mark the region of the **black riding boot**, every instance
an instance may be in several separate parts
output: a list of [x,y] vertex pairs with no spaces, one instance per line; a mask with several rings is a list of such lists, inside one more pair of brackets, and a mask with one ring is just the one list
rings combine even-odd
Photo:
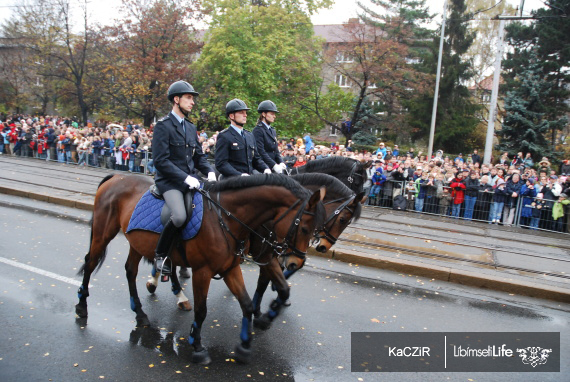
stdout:
[[172,265],[169,256],[170,249],[173,241],[176,235],[179,231],[179,228],[175,226],[171,220],[169,220],[161,234],[158,242],[156,250],[155,255],[154,265],[157,271],[161,272],[162,276],[167,276],[171,275],[172,269]]

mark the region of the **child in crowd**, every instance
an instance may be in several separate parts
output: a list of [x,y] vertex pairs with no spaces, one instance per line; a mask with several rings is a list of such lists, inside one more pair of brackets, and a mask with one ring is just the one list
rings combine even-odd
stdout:
[[383,169],[380,164],[376,169],[372,178],[372,184],[369,196],[370,200],[370,204],[374,205],[378,205],[378,201],[382,188],[382,186],[386,180],[386,176],[383,173]]
[[552,227],[555,231],[562,232],[564,231],[564,217],[565,213],[564,209],[570,202],[567,195],[563,193],[561,193],[556,203],[554,203],[552,213],[553,223],[553,227]]
[[493,201],[490,212],[489,218],[490,224],[497,224],[501,221],[501,217],[504,205],[507,198],[506,186],[506,182],[501,178],[499,178],[496,183],[496,186],[494,190]]
[[539,228],[540,219],[542,211],[542,209],[544,206],[543,194],[542,193],[538,193],[535,199],[531,204],[530,206],[532,210],[531,213],[530,225],[530,229],[535,230]]
[[457,174],[455,179],[451,182],[450,186],[452,190],[453,203],[452,207],[452,211],[451,213],[453,217],[458,218],[460,215],[461,206],[464,200],[464,194],[466,187],[464,183],[463,175],[463,171],[459,171]]

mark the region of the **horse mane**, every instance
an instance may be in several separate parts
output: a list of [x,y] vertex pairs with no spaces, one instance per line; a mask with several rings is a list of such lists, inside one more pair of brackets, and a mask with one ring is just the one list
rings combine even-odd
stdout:
[[347,166],[347,163],[350,167],[357,161],[351,158],[338,156],[329,157],[316,160],[310,161],[304,166],[307,172],[320,172],[327,169],[336,168],[342,168]]
[[303,173],[305,174],[292,175],[291,177],[304,186],[326,186],[326,195],[325,199],[333,199],[333,194],[335,199],[337,197],[348,197],[354,194],[354,192],[340,181],[336,178],[330,175],[322,173]]
[[257,174],[259,175],[246,176],[237,176],[224,179],[218,182],[205,183],[205,187],[206,191],[219,192],[262,186],[274,186],[283,187],[287,189],[297,197],[303,199],[308,199],[312,194],[295,180],[285,175],[279,174]]
[[[300,174],[290,176],[304,186],[313,185],[326,187],[326,192],[325,201],[328,199],[335,199],[338,197],[349,197],[356,194],[352,190],[345,185],[339,180],[333,176],[321,173],[308,173],[304,174]],[[357,203],[356,207],[353,214],[353,220],[356,221],[360,218],[362,209],[361,203]]]

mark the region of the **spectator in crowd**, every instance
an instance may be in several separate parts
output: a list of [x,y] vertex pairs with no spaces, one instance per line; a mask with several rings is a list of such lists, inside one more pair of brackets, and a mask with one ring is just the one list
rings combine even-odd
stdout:
[[541,172],[545,172],[547,176],[550,176],[551,169],[551,165],[547,158],[545,157],[543,157],[539,163],[539,167],[538,169],[539,173]]
[[307,163],[305,155],[301,154],[300,153],[297,157],[296,161],[293,166],[294,168],[303,166]]
[[380,154],[382,155],[382,159],[386,160],[386,156],[387,150],[386,150],[384,142],[380,142],[379,145],[378,149],[376,150],[375,155],[379,156]]
[[535,187],[535,183],[533,179],[528,179],[525,183],[521,188],[520,194],[523,198],[522,202],[521,217],[521,225],[528,226],[532,217],[532,209],[531,205],[537,195],[537,191]]
[[473,217],[473,213],[475,205],[478,195],[480,187],[480,183],[475,171],[469,171],[469,177],[464,181],[465,186],[464,207],[464,218],[470,221]]
[[560,175],[565,176],[570,176],[570,160],[566,159],[564,160],[563,160],[559,171]]
[[452,206],[451,216],[457,218],[460,216],[461,206],[464,200],[464,192],[466,188],[465,183],[464,185],[463,171],[459,171],[456,175],[455,179],[451,182],[450,186],[452,190],[453,203]]
[[528,152],[525,157],[523,161],[523,165],[525,169],[528,169],[533,167],[534,166],[534,162],[532,158],[532,156],[530,152]]
[[482,160],[478,153],[478,150],[474,148],[473,153],[471,156],[472,161],[474,164],[477,163],[480,165],[482,162]]
[[506,182],[501,178],[499,178],[496,183],[494,190],[489,218],[491,224],[498,224],[501,220],[502,215],[504,206],[508,196],[506,188]]
[[504,211],[504,218],[503,224],[509,226],[513,223],[521,189],[523,185],[520,178],[520,174],[514,173],[507,181],[506,189],[508,197],[505,204]]
[[565,213],[564,209],[570,202],[567,195],[562,192],[559,196],[558,201],[554,205],[552,211],[553,225],[552,230],[560,232],[564,232],[564,225],[565,221],[564,217]]
[[369,195],[370,203],[373,205],[378,205],[378,201],[381,195],[382,187],[386,180],[386,176],[383,173],[383,169],[379,162],[378,165],[375,169],[371,179],[371,187]]
[[426,194],[424,202],[424,211],[428,213],[435,214],[438,212],[438,200],[437,196],[438,192],[438,185],[435,174],[431,171],[428,175],[428,181],[426,185]]
[[489,212],[491,207],[493,192],[493,188],[490,183],[490,177],[487,175],[482,175],[479,181],[480,183],[477,199],[474,210],[474,219],[479,220],[488,220]]
[[530,229],[535,230],[539,228],[540,221],[542,213],[542,210],[544,206],[543,194],[542,193],[538,193],[535,199],[532,201],[531,206],[531,212]]
[[400,156],[399,146],[398,145],[394,145],[394,149],[393,150],[392,155],[397,158]]

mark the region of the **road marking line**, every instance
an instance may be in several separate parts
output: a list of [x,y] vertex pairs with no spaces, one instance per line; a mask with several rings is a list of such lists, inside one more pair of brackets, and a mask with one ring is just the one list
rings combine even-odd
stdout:
[[38,268],[25,264],[1,257],[0,258],[0,262],[32,272],[51,278],[70,284],[76,286],[81,286],[82,282],[78,281],[77,280],[60,275]]

